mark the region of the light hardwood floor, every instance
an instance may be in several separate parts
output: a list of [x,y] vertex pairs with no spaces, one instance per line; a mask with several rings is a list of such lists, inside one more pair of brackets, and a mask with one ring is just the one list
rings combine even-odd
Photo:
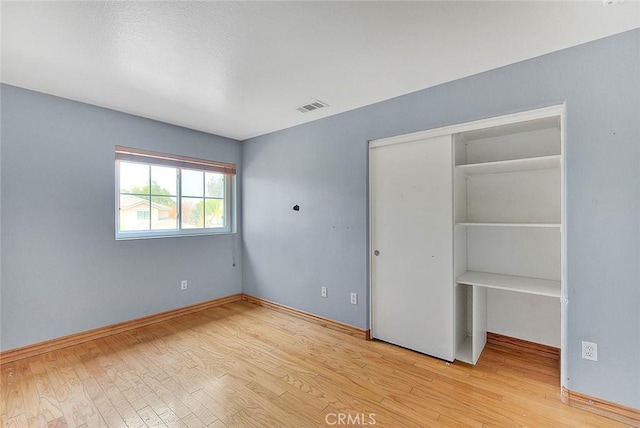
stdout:
[[135,427],[156,426],[179,427],[223,427],[227,426],[284,427],[341,426],[337,422],[359,422],[361,426],[398,427],[435,427],[442,426],[615,427],[623,424],[560,404],[557,361],[491,345],[487,346],[477,366],[451,364],[381,342],[365,340],[310,323],[295,317],[245,302],[238,302],[38,356],[2,365],[0,425],[14,427]]

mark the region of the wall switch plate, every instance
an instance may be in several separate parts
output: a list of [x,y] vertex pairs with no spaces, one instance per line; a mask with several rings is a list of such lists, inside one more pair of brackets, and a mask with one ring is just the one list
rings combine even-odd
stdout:
[[582,341],[582,358],[585,359],[589,360],[596,361],[598,360],[597,351],[597,344],[592,342]]
[[321,297],[326,298],[327,298],[327,287],[323,287],[325,286],[321,287]]
[[350,300],[351,304],[353,305],[357,305],[357,293],[351,293]]
[[186,280],[182,280],[181,283],[181,290],[187,290],[188,286],[188,281]]

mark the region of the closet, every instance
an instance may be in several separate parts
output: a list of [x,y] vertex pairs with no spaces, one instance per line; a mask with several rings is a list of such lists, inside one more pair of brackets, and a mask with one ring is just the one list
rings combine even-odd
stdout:
[[474,365],[480,357],[489,332],[562,349],[564,316],[563,257],[563,162],[562,105],[370,142],[371,333],[374,337],[450,361],[456,359]]

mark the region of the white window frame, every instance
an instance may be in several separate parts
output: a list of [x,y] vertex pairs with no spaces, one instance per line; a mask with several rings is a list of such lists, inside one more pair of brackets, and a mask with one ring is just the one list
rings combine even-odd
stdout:
[[[122,146],[116,146],[115,151],[116,156],[115,163],[115,240],[126,240],[186,236],[214,235],[219,234],[229,234],[235,232],[235,192],[236,182],[235,165],[226,163],[154,152]],[[120,162],[137,163],[145,165],[165,166],[176,168],[177,172],[177,193],[176,198],[177,230],[162,230],[120,231]],[[225,180],[224,199],[224,215],[225,223],[223,227],[205,228],[183,228],[181,219],[182,211],[182,169],[206,172],[215,172],[224,174]],[[216,198],[207,198],[203,195],[204,200]]]

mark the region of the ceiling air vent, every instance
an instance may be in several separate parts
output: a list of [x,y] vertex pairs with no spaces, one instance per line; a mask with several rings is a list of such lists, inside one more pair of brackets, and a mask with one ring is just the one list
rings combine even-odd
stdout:
[[319,100],[315,100],[315,101],[297,108],[298,112],[305,113],[309,112],[326,107],[328,107],[329,106],[325,103]]

